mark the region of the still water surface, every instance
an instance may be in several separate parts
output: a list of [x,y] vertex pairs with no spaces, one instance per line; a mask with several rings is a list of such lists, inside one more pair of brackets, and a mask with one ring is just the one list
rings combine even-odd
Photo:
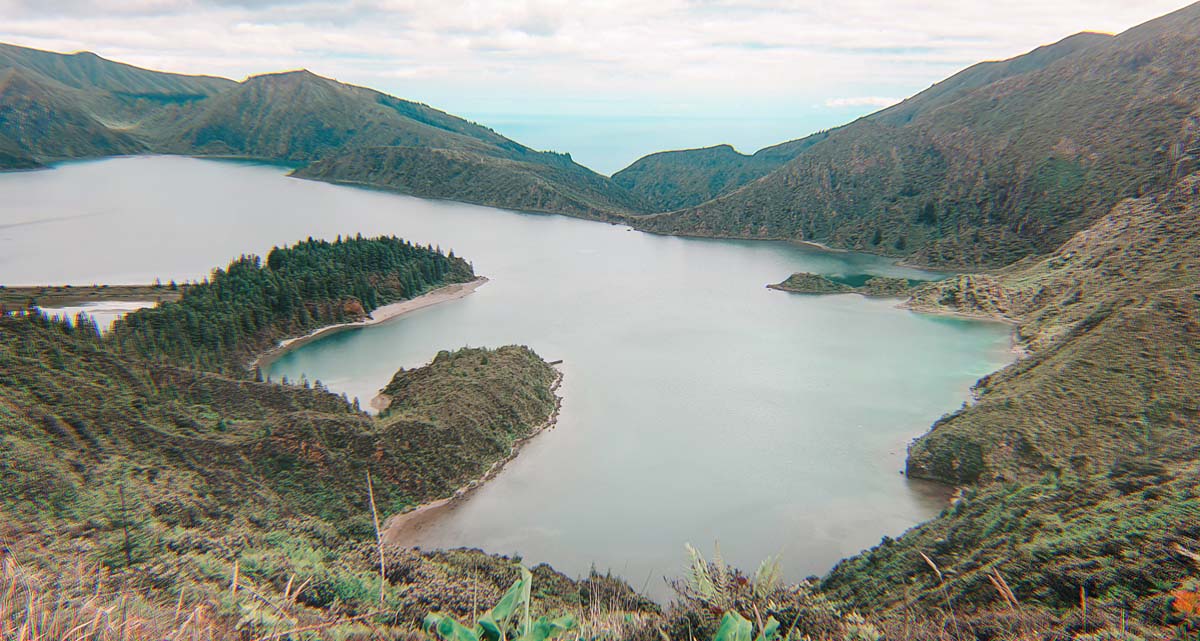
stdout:
[[492,281],[465,299],[425,309],[387,324],[335,334],[287,354],[271,366],[270,376],[317,379],[366,403],[400,366],[421,366],[441,349],[526,343],[548,360],[564,359],[563,411],[557,428],[535,439],[505,471],[423,535],[423,546],[475,546],[499,553],[520,553],[528,563],[547,562],[570,574],[610,569],[660,597],[666,593],[662,578],[683,570],[685,541],[707,550],[718,540],[727,559],[751,570],[763,557],[779,554],[790,579],[823,572],[839,559],[937,514],[946,497],[900,475],[906,442],[966,399],[970,383],[1008,362],[1009,329],[1000,325],[918,315],[895,308],[895,300],[791,295],[763,288],[797,270],[844,276],[868,273],[917,278],[933,276],[867,255],[829,252],[789,244],[684,239],[643,234],[617,226],[553,216],[523,214],[290,179],[279,167],[168,157],[148,157],[65,164],[51,171],[0,175],[0,284],[123,283],[197,279],[236,256],[309,237],[387,233],[456,250]]

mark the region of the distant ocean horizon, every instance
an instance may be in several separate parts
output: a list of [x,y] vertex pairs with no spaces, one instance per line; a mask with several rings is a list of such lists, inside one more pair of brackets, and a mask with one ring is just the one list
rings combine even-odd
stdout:
[[662,151],[699,148],[728,143],[742,153],[751,154],[762,148],[804,137],[815,132],[844,124],[862,115],[866,111],[846,110],[823,110],[819,113],[803,113],[792,116],[710,118],[694,116],[630,116],[554,114],[464,113],[463,117],[488,127],[522,144],[539,150],[570,153],[576,162],[605,175],[611,175],[646,155]]

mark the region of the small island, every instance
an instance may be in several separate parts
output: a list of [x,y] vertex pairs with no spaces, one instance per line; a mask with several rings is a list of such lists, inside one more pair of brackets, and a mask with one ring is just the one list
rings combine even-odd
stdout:
[[851,293],[874,297],[908,297],[914,287],[907,279],[879,276],[868,277],[861,285],[856,286],[822,275],[805,272],[796,272],[780,283],[766,285],[768,288],[792,293],[821,295]]

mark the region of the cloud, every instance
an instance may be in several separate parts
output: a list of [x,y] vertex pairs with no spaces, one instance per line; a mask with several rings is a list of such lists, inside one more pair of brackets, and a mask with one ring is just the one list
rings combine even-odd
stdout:
[[825,100],[824,105],[830,108],[861,107],[874,107],[883,108],[891,106],[900,102],[899,98],[875,96],[862,96],[860,97],[852,97],[832,98]]
[[1010,57],[1082,30],[1119,31],[1183,5],[1183,0],[1009,0],[844,0],[836,4],[789,0],[167,0],[0,0],[0,41],[64,51],[87,50],[134,64],[191,73],[214,73],[238,79],[272,70],[300,68],[426,102],[452,111],[545,113],[592,110],[607,114],[782,114],[798,110],[880,107],[887,96],[907,96],[978,60]]

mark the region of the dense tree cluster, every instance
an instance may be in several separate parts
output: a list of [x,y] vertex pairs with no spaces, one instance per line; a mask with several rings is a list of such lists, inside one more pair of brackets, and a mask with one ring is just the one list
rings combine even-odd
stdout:
[[123,350],[145,357],[215,371],[240,372],[249,358],[285,337],[301,335],[321,326],[360,319],[380,306],[413,297],[445,284],[468,281],[474,276],[469,263],[432,247],[423,247],[395,237],[365,238],[360,236],[332,241],[308,239],[291,247],[272,249],[265,263],[257,256],[243,256],[201,283],[187,287],[181,299],[131,314],[115,325],[108,338]]

